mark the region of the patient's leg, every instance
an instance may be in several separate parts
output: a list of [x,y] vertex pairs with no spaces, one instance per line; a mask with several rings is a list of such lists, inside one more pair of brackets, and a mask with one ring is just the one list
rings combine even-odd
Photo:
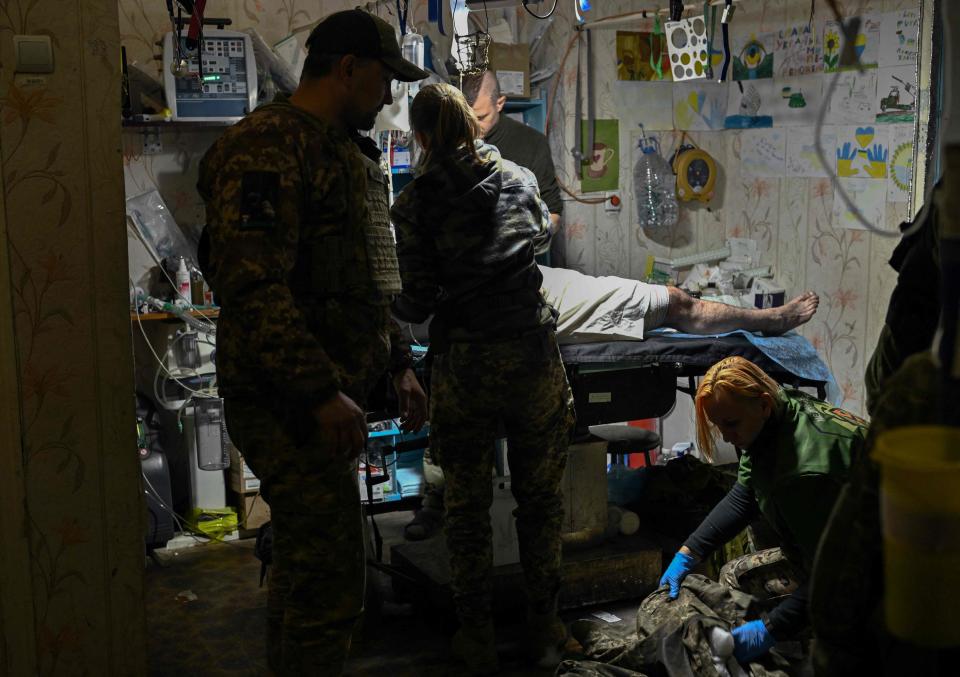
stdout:
[[819,298],[814,292],[805,292],[780,307],[764,309],[740,308],[720,303],[696,299],[676,287],[668,287],[669,299],[664,325],[692,334],[719,334],[740,329],[753,332],[762,332],[769,335],[782,334],[810,320],[818,308]]

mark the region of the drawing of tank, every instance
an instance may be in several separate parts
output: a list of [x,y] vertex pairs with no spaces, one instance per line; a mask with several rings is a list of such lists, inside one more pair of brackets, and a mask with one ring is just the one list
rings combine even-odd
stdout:
[[900,88],[896,85],[892,85],[889,94],[881,99],[880,104],[881,113],[889,110],[900,111],[904,111],[913,110],[915,103],[915,86],[893,75],[893,79],[902,84],[904,88],[905,93],[911,97],[910,103],[901,103],[900,92]]
[[803,95],[802,91],[793,92],[791,87],[787,86],[782,88],[782,97],[788,100],[788,107],[793,108],[806,108],[807,103]]

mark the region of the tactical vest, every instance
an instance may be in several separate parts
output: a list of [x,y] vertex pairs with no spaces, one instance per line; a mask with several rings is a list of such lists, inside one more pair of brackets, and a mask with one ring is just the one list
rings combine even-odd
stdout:
[[394,235],[390,227],[389,208],[389,186],[386,175],[380,165],[369,158],[361,154],[366,170],[367,178],[366,201],[368,212],[366,232],[367,253],[372,281],[381,293],[390,300],[401,293],[401,282]]
[[[317,168],[307,152],[301,178],[304,189],[303,222],[301,226],[301,248],[291,282],[298,295],[318,300],[347,297],[366,304],[387,305],[399,291],[399,273],[393,236],[389,226],[386,178],[378,166],[360,153],[345,135],[342,142],[323,149],[330,154],[321,161],[344,167],[337,179],[335,190],[340,195],[320,194],[314,182]],[[296,111],[304,124],[314,127],[326,137],[331,136],[331,129],[314,116],[286,102],[275,102],[260,108],[282,107]]]

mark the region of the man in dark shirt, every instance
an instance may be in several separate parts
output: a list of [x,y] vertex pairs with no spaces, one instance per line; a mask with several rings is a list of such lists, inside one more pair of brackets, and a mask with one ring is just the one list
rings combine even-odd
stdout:
[[493,71],[486,71],[482,74],[463,76],[462,90],[467,101],[476,113],[484,140],[500,150],[502,157],[531,170],[537,179],[541,196],[549,208],[552,231],[556,232],[563,207],[559,187],[548,141],[545,135],[536,130],[501,113],[507,98],[501,94],[496,75]]

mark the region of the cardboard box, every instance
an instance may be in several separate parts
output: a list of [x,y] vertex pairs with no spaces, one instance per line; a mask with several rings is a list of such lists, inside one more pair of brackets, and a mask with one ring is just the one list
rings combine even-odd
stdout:
[[260,487],[260,481],[245,462],[236,447],[230,444],[230,467],[229,471],[230,483],[230,488],[236,492],[242,494],[259,491]]
[[769,280],[759,278],[755,279],[752,291],[754,297],[753,304],[756,308],[763,309],[784,306],[786,289]]
[[270,507],[259,493],[237,494],[238,506],[237,504],[238,519],[241,531],[255,531],[261,526],[270,520]]
[[529,44],[510,44],[494,42],[490,44],[488,57],[490,61],[491,68],[496,71],[501,93],[509,97],[530,98],[530,63]]

